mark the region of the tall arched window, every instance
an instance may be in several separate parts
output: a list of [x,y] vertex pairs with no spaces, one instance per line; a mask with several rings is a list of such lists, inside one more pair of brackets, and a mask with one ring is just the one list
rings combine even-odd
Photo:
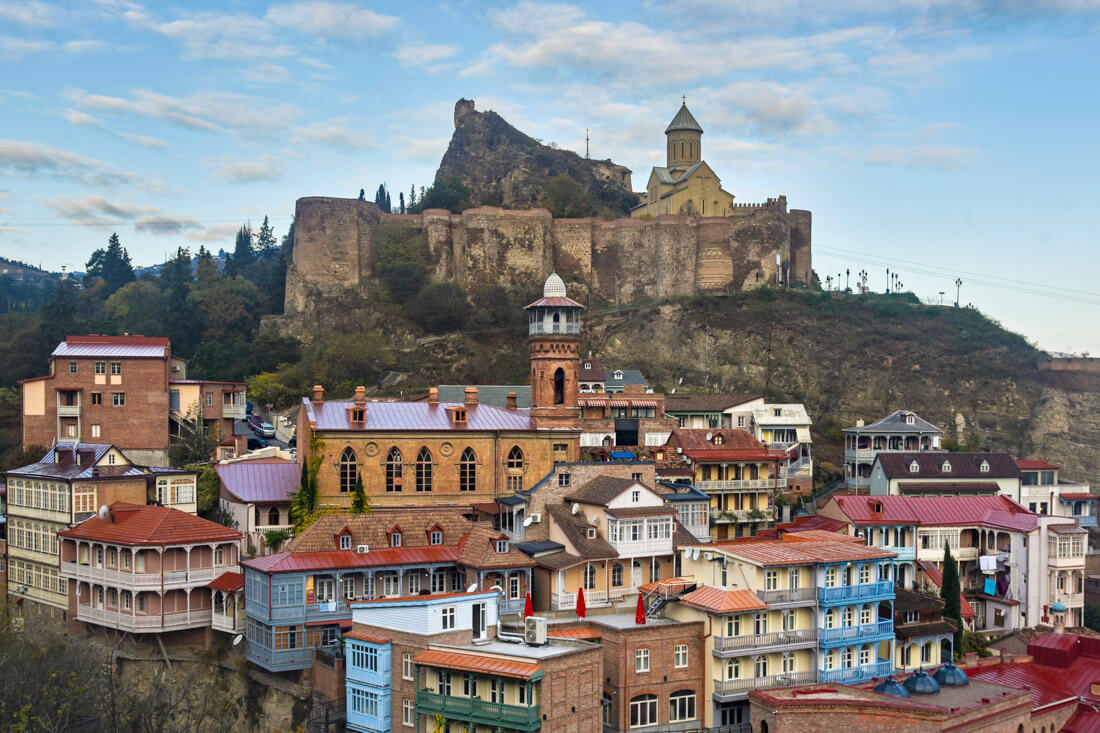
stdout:
[[741,673],[740,664],[740,658],[733,658],[727,660],[725,667],[726,679],[731,680],[739,678]]
[[474,452],[471,447],[466,447],[461,455],[459,463],[459,485],[460,491],[476,491],[476,457]]
[[280,515],[278,507],[273,506],[269,509],[268,516],[268,524],[272,526],[277,526],[280,522]]
[[416,492],[430,492],[432,489],[432,455],[426,447],[422,447],[417,455],[416,462]]
[[519,446],[516,445],[511,448],[507,458],[507,468],[510,469],[523,470],[524,466],[524,458],[523,453]]
[[690,721],[696,719],[696,693],[692,690],[682,690],[672,693],[669,697],[670,709],[669,722],[675,722]]
[[553,384],[554,394],[554,405],[560,405],[564,404],[565,398],[564,394],[565,384],[565,376],[563,368],[559,368],[555,371]]
[[358,474],[357,466],[357,462],[354,451],[348,446],[343,452],[341,456],[339,465],[340,477],[340,492],[345,493],[352,491]]
[[385,465],[386,479],[386,492],[397,492],[401,491],[402,476],[403,470],[403,458],[400,450],[396,447],[392,447],[387,456]]

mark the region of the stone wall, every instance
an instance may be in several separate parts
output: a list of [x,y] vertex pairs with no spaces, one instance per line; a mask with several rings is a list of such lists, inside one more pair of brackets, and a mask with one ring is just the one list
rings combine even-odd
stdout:
[[469,291],[489,285],[526,286],[542,280],[550,271],[558,271],[567,282],[589,286],[597,295],[616,303],[690,294],[703,290],[744,289],[777,282],[777,259],[793,280],[805,281],[810,270],[810,211],[788,211],[785,196],[759,204],[737,204],[731,217],[662,216],[652,220],[555,219],[544,209],[516,210],[480,206],[457,215],[439,209],[416,215],[384,215],[373,203],[347,199],[312,197],[297,200],[294,252],[287,274],[285,312],[290,330],[301,330],[317,323],[319,304],[330,299],[367,295],[371,286],[371,249],[375,230],[384,218],[425,232],[435,278],[456,281]]

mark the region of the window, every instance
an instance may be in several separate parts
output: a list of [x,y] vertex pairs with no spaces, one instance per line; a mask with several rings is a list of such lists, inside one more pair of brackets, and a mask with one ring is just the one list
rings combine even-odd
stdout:
[[630,702],[630,727],[639,727],[643,726],[654,725],[658,723],[657,714],[657,696],[653,694],[645,694],[634,697]]
[[379,695],[353,686],[349,686],[347,691],[350,704],[352,711],[370,717],[378,717],[379,699]]
[[438,530],[433,530],[430,534],[430,545],[442,545],[443,535],[442,531]]
[[402,546],[402,536],[399,531],[395,531],[390,533],[390,542],[391,548],[398,548]]
[[520,475],[507,475],[507,487],[508,491],[514,492],[522,490],[523,486],[523,477]]
[[836,587],[838,584],[838,570],[836,566],[831,566],[827,568],[826,575],[826,587]]
[[518,688],[518,700],[519,704],[524,705],[529,704],[529,698],[528,693],[529,691],[527,685],[520,685]]
[[434,593],[442,593],[446,591],[446,576],[445,571],[440,570],[432,573],[431,576],[431,591]]
[[466,447],[460,458],[459,465],[459,487],[460,491],[471,492],[476,490],[476,457],[474,452],[471,447]]
[[768,676],[768,657],[761,655],[754,658],[754,676],[757,678],[763,678]]
[[225,559],[225,546],[216,546],[214,554],[214,562],[215,566],[222,566],[226,564]]
[[650,653],[648,648],[641,648],[636,650],[635,657],[635,671],[639,673],[649,672],[650,668]]
[[353,490],[358,476],[357,461],[355,454],[350,446],[345,448],[340,457],[339,471],[340,491],[343,493],[349,493]]
[[571,484],[571,474],[567,473],[559,473],[558,476],[558,487],[569,487]]
[[413,727],[415,726],[415,708],[413,700],[407,698],[402,700],[402,723],[404,726]]
[[438,671],[438,687],[437,685],[438,694],[447,696],[451,696],[451,681],[449,672],[442,670]]
[[90,426],[91,430],[91,437],[96,438],[101,437],[101,424],[93,424]]
[[842,657],[842,668],[849,668],[853,667],[854,656],[853,651],[851,647],[848,647],[843,650]]
[[859,658],[861,666],[867,665],[871,663],[871,650],[869,646],[865,645],[860,649],[860,656]]
[[394,447],[388,452],[385,465],[386,477],[386,492],[401,492],[402,467],[402,455],[398,447]]
[[860,615],[860,624],[863,625],[869,624],[873,621],[872,610],[869,605],[865,605],[861,608]]
[[914,623],[918,622],[919,617],[919,613],[916,611],[906,611],[904,617],[905,623]]
[[568,451],[568,443],[556,443],[552,445],[555,452],[564,452]]
[[402,679],[407,680],[414,680],[413,659],[413,655],[409,652],[402,653]]
[[125,392],[117,392],[112,394],[112,402],[113,406],[125,406]]
[[91,404],[94,406],[102,405],[102,398],[103,396],[101,392],[92,392],[91,395]]
[[69,374],[74,375],[78,373],[78,363],[74,361],[69,361]]
[[612,565],[612,577],[611,584],[615,587],[621,587],[623,584],[623,565],[617,562]]
[[925,642],[921,648],[921,664],[930,664],[932,660],[932,642]]
[[790,631],[796,629],[796,614],[794,610],[786,610],[781,613],[782,629],[785,631]]
[[843,625],[849,627],[854,625],[854,609],[850,606],[844,607],[843,616]]
[[860,567],[860,584],[866,584],[871,582],[871,565],[867,564],[862,564]]
[[767,570],[765,573],[765,578],[766,590],[771,591],[776,590],[778,586],[778,570]]
[[686,668],[688,665],[688,644],[679,644],[674,647],[674,668]]
[[983,460],[979,467],[981,473],[989,473],[990,469],[990,466],[987,460]]
[[746,427],[746,417],[742,415],[737,417],[737,427],[742,428]]
[[495,679],[490,679],[490,702],[495,703],[504,703],[504,684],[503,680]]
[[638,503],[640,499],[640,490],[633,490],[631,493],[631,499],[632,503]]
[[121,375],[121,362],[111,362],[110,367],[110,371],[111,375]]
[[953,470],[950,462],[945,460],[941,466],[941,471],[944,473],[949,473]]
[[591,565],[587,565],[585,569],[585,590],[593,590],[595,587],[596,572],[595,567]]
[[94,373],[97,375],[102,375],[106,373],[106,362],[94,362]]
[[509,544],[507,540],[496,540],[496,553],[507,553],[509,548]]
[[432,458],[431,454],[426,447],[422,447],[418,453],[416,460],[416,492],[428,492],[432,491]]
[[205,392],[205,406],[213,406],[213,392]]
[[721,572],[720,583],[722,587],[726,587],[728,584],[728,573],[727,562],[723,558],[721,566]]
[[514,575],[509,578],[508,584],[509,588],[508,597],[512,599],[520,598],[520,578],[518,575]]
[[334,579],[330,578],[318,578],[316,581],[316,603],[329,603],[334,600],[335,590],[335,586]]
[[669,699],[670,703],[670,713],[669,718],[670,722],[690,721],[696,719],[695,709],[696,697],[694,691],[685,690],[676,692],[670,695]]
[[442,629],[447,630],[454,629],[456,624],[456,608],[453,606],[442,608]]
[[96,511],[96,490],[95,486],[83,485],[74,487],[73,494],[73,513],[84,513]]
[[280,515],[278,507],[272,505],[268,512],[268,526],[275,526],[279,525],[280,521]]
[[909,465],[909,469],[910,473],[919,473],[920,469],[919,463],[914,459]]
[[522,450],[521,450],[518,445],[512,447],[508,455],[506,465],[509,470],[515,470],[522,471],[524,468],[524,458]]
[[754,633],[757,635],[761,635],[767,633],[768,628],[767,617],[767,613],[756,613],[754,616]]
[[463,684],[463,695],[467,697],[478,698],[477,679],[471,674],[464,675]]
[[351,536],[347,534],[344,534],[339,536],[339,550],[351,550]]

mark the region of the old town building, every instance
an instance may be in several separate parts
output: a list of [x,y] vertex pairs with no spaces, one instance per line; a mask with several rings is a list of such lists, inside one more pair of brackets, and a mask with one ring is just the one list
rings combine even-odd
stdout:
[[753,409],[765,404],[764,396],[756,394],[703,394],[679,393],[666,395],[666,413],[677,419],[680,428],[695,429],[724,429],[735,428],[745,430],[752,430]]
[[290,515],[291,495],[300,488],[302,467],[299,463],[276,459],[223,461],[214,467],[220,482],[219,502],[223,511],[234,519],[235,525],[242,533],[242,551],[250,554],[271,552],[265,538],[267,532],[289,532],[294,524]]
[[845,475],[847,488],[865,493],[869,490],[872,467],[878,454],[886,452],[910,452],[940,450],[943,434],[941,429],[907,410],[897,410],[889,415],[866,425],[859,419],[854,427],[844,428],[845,454]]
[[985,495],[1000,494],[1017,502],[1021,500],[1020,472],[1013,457],[1006,453],[975,452],[977,453],[930,451],[909,452],[881,452],[874,458],[869,485],[869,493],[873,495]]

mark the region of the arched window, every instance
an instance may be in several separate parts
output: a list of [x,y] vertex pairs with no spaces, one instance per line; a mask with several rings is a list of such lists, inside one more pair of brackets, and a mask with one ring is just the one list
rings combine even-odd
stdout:
[[430,451],[425,447],[421,447],[416,458],[416,492],[430,492],[432,489],[432,457]]
[[630,704],[630,727],[636,727],[654,725],[658,723],[657,712],[657,703],[658,697],[654,694],[642,694],[631,699]]
[[559,405],[564,404],[565,399],[564,395],[565,377],[564,370],[560,367],[555,371],[553,384],[554,394],[554,404]]
[[358,474],[357,465],[357,461],[354,452],[349,445],[343,452],[341,456],[339,465],[340,477],[340,491],[343,493],[349,493],[353,488]]
[[397,492],[401,491],[402,476],[403,468],[403,458],[400,450],[396,447],[392,447],[387,455],[385,466],[386,478],[386,492]]
[[761,655],[754,657],[754,677],[759,678],[763,678],[768,676],[768,657],[764,655]]
[[725,667],[726,677],[727,680],[732,680],[740,677],[740,658],[734,658],[727,660]]
[[617,587],[621,587],[623,584],[623,565],[617,562],[612,565],[612,586]]
[[769,729],[767,721],[761,721],[760,729],[760,733],[768,733]]
[[592,590],[595,588],[596,572],[595,567],[591,565],[587,565],[585,571],[585,590]]
[[460,491],[476,491],[476,457],[474,452],[471,447],[466,447],[460,458],[459,465],[459,485]]
[[507,468],[511,470],[523,470],[524,466],[524,458],[523,453],[519,446],[516,445],[511,448],[507,458]]
[[280,521],[280,515],[278,507],[273,506],[269,509],[268,516],[268,525],[275,526],[279,525]]
[[696,693],[692,690],[680,690],[669,695],[670,709],[669,722],[675,722],[690,721],[696,719]]
[[[254,523],[257,527],[262,524],[261,519],[261,511],[259,506],[256,506],[254,510]],[[86,549],[85,547],[81,549]]]
[[[612,447],[612,440],[610,436],[605,436],[602,440],[602,445],[605,447]],[[704,468],[709,468],[708,466]]]

